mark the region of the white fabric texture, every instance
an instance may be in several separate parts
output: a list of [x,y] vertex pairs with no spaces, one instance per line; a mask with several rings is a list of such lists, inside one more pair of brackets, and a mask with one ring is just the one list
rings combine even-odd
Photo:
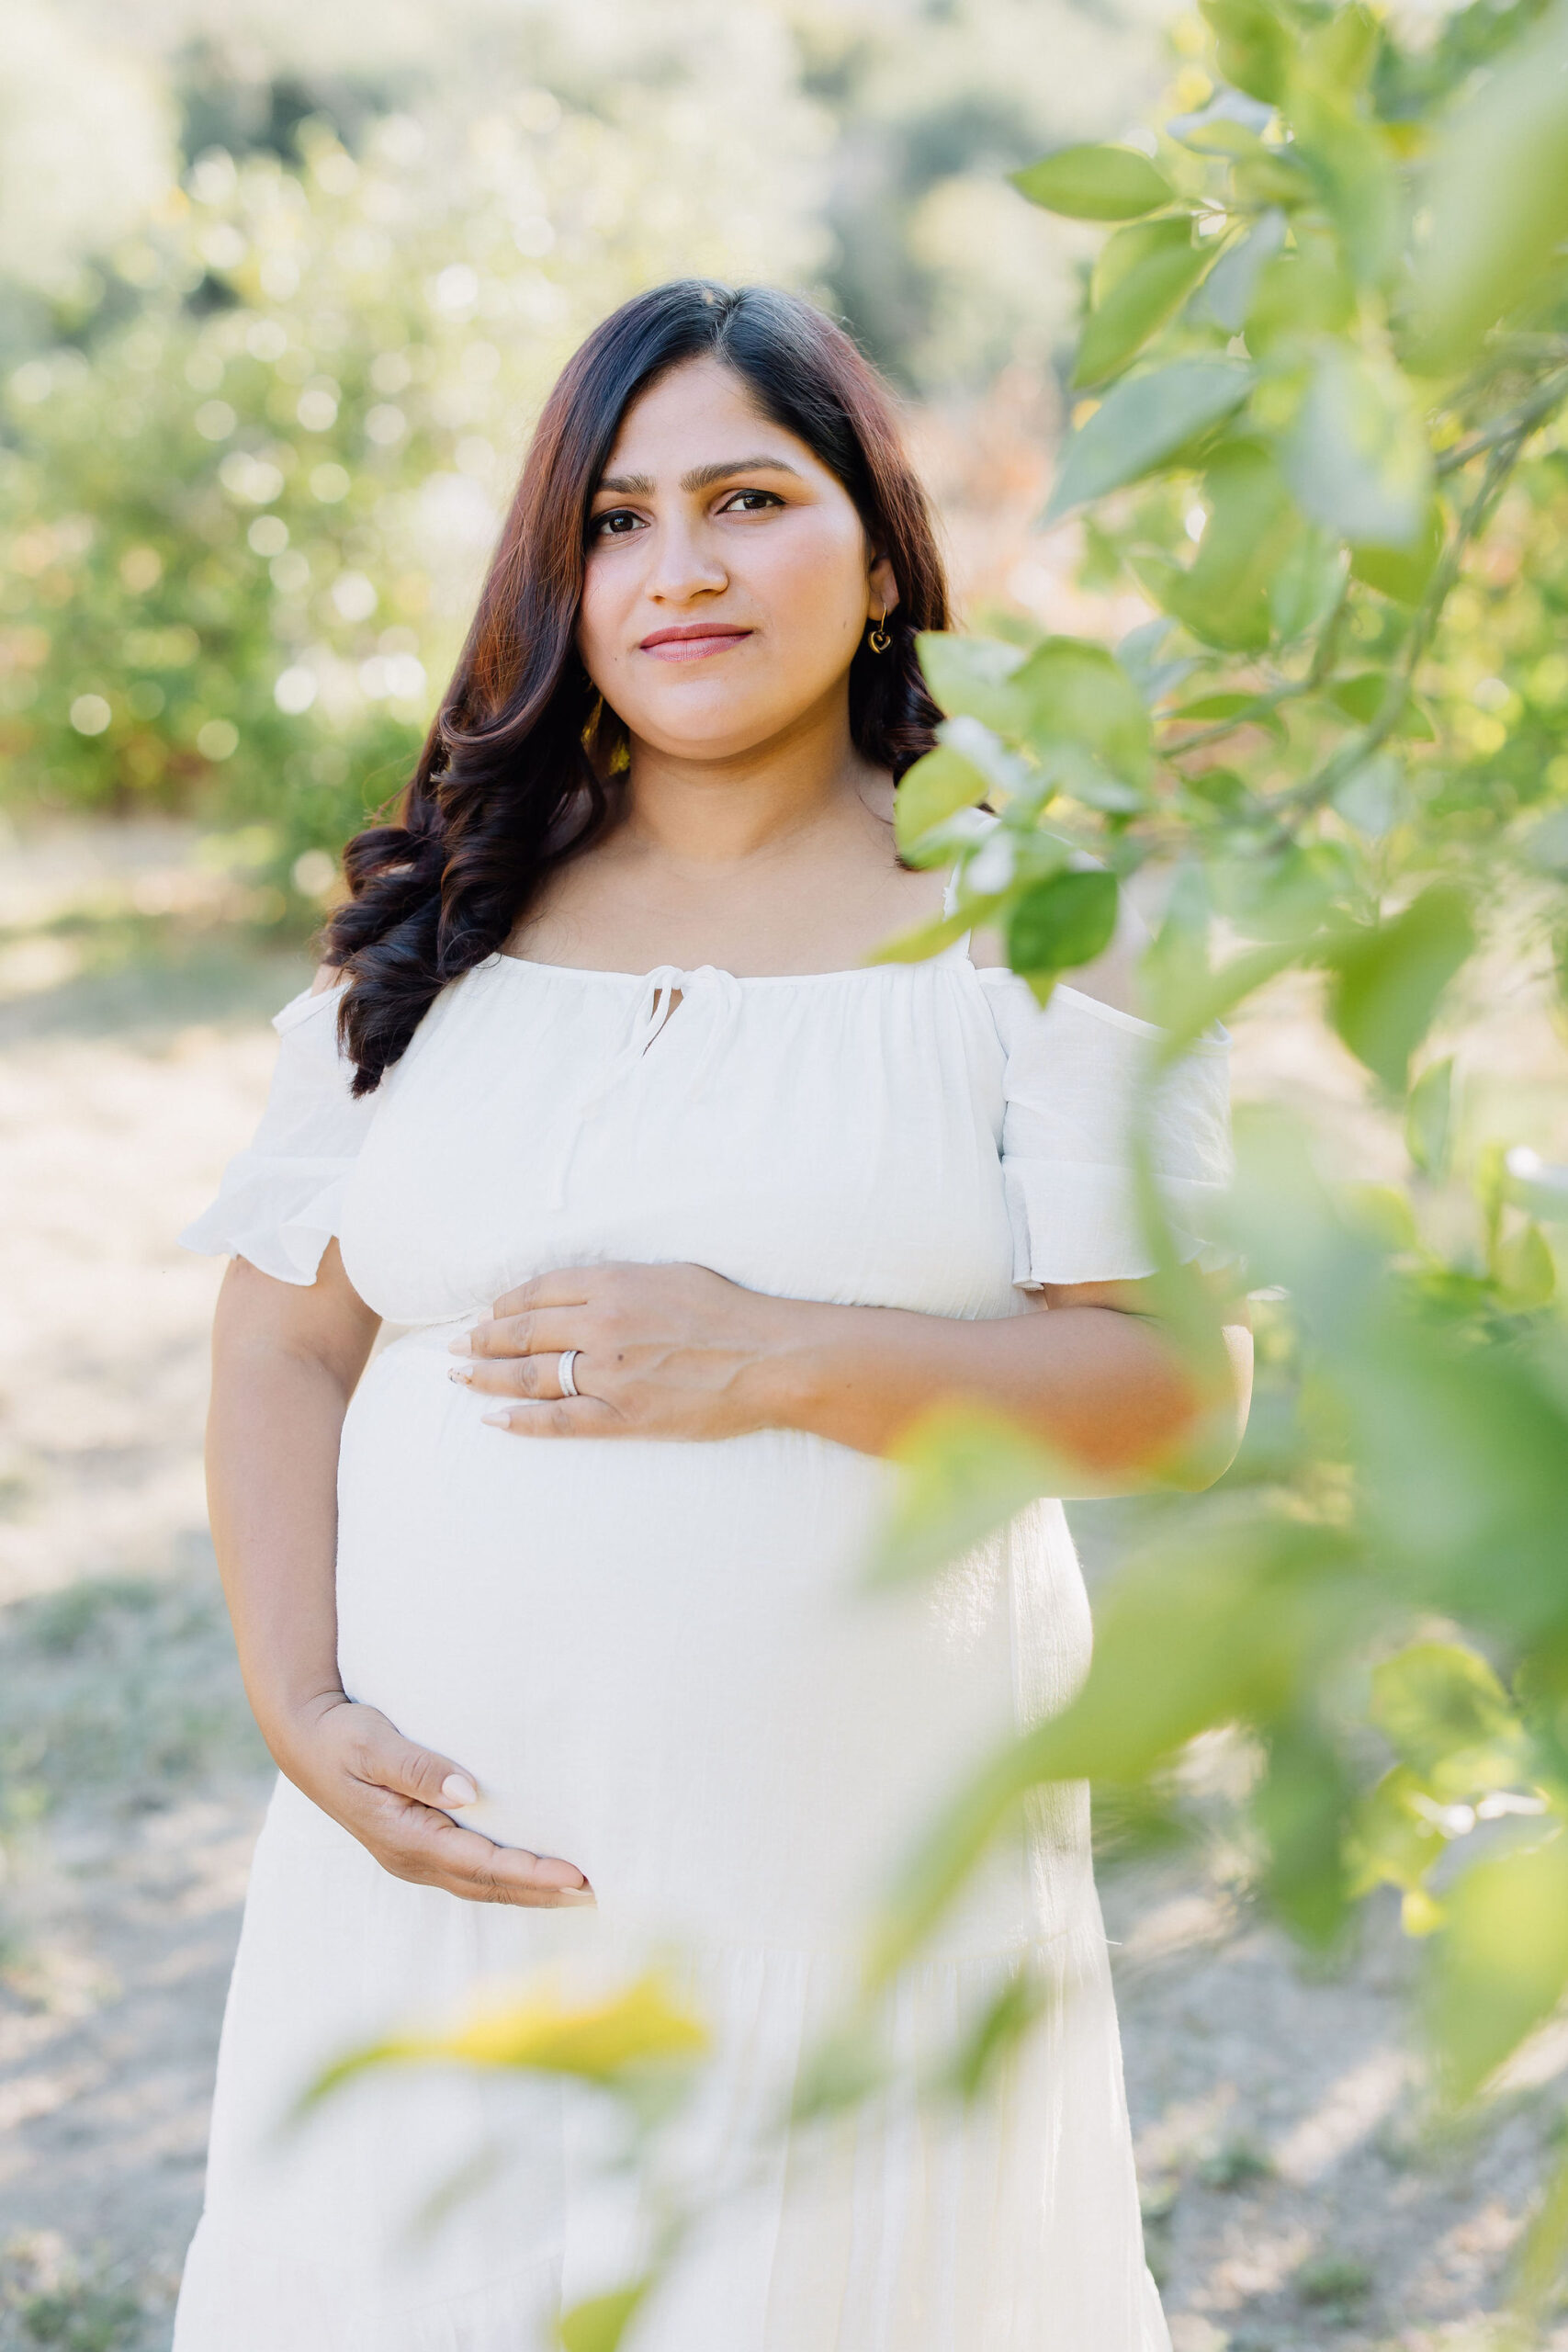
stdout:
[[[476,1776],[475,1827],[579,1863],[597,1891],[596,1910],[494,1910],[399,1882],[281,1781],[258,1847],[221,2049],[206,2208],[181,2290],[175,2352],[544,2352],[558,2305],[620,2283],[651,2225],[634,2188],[593,2160],[604,2122],[591,2097],[432,2072],[366,2080],[283,2143],[278,2120],[315,2067],[348,2044],[458,2008],[479,1984],[552,1967],[570,1990],[661,1957],[709,2020],[718,2052],[685,2149],[711,2199],[710,2225],[628,2334],[625,2352],[1168,2352],[1144,2255],[1105,1946],[1089,1865],[1086,1790],[1052,1791],[995,1853],[895,1995],[889,2032],[907,2078],[841,2130],[763,2137],[816,2038],[848,1996],[875,1894],[942,1800],[1007,1734],[1063,1704],[1088,1666],[1088,1606],[1060,1504],[1036,1502],[928,1587],[868,1594],[861,1566],[897,1476],[888,1462],[784,1429],[709,1442],[513,1437],[481,1423],[486,1400],[446,1380],[446,1339],[529,1273],[608,1261],[697,1261],[773,1295],[977,1318],[1031,1311],[1021,1287],[1136,1272],[1145,1245],[1116,1156],[1148,1026],[1066,990],[1043,1013],[1011,974],[977,971],[962,939],[924,963],[757,980],[706,967],[626,976],[493,957],[444,991],[377,1095],[355,1104],[333,1037],[337,992],[299,999],[279,1016],[279,1071],[261,1128],[186,1240],[304,1283],[333,1232],[355,1289],[400,1335],[374,1358],[346,1417],[339,1479],[338,1611],[344,1684]],[[1046,1989],[1041,2018],[987,2097],[966,2108],[914,2097],[908,2077],[1026,1965]],[[1168,1080],[1156,1134],[1165,1181],[1201,1189],[1223,1172],[1223,1056],[1198,1056]],[[412,2219],[444,2180],[497,2139],[513,2161],[423,2236]]]
[[1140,1209],[1132,1157],[1138,1121],[1145,1120],[1150,1167],[1179,1259],[1218,1255],[1208,1236],[1230,1178],[1228,1037],[1204,1038],[1167,1075],[1153,1069],[1163,1034],[1138,1018],[1059,982],[1043,1011],[1024,978],[998,968],[981,975],[1007,1054],[1001,1162],[1015,1244],[1014,1281],[1024,1287],[1149,1276],[1158,1269],[1159,1254]]

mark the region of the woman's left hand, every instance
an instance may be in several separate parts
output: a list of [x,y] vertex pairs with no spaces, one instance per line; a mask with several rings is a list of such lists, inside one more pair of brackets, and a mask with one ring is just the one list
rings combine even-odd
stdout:
[[[497,1400],[485,1420],[517,1434],[718,1439],[770,1425],[765,1401],[767,1361],[780,1346],[792,1302],[752,1292],[700,1265],[626,1262],[557,1270],[534,1278],[495,1301],[491,1317],[450,1344],[466,1361],[453,1367],[451,1378]],[[564,1396],[558,1378],[560,1356],[573,1348],[576,1396]]]

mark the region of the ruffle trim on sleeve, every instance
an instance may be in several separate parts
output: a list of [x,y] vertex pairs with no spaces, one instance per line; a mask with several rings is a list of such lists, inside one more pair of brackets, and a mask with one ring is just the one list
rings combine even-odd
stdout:
[[[1010,1157],[1003,1161],[1004,1192],[1013,1237],[1013,1284],[1021,1287],[1144,1279],[1158,1272],[1159,1261],[1146,1232],[1133,1176],[1124,1167]],[[1207,1238],[1225,1193],[1223,1183],[1163,1175],[1156,1181],[1179,1261],[1198,1260],[1206,1270],[1225,1262],[1229,1253]]]
[[275,1279],[300,1287],[314,1283],[327,1243],[338,1233],[344,1193],[353,1159],[332,1158],[284,1158],[258,1151],[242,1151],[228,1164],[217,1199],[178,1238],[180,1245],[198,1254],[239,1256]]

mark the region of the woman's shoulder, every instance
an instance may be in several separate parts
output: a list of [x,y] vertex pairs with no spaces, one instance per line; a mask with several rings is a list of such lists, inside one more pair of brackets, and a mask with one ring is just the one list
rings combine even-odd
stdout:
[[308,1023],[319,1024],[324,1034],[332,1031],[333,1024],[326,1016],[336,1012],[341,1004],[341,990],[345,984],[343,973],[331,966],[319,966],[310,983],[286,1002],[273,1017],[271,1025],[282,1036]]
[[[1090,1005],[1151,1028],[1155,1026],[1141,1016],[1137,967],[1150,938],[1146,924],[1123,897],[1115,936],[1100,956],[1070,972],[1070,979],[1058,983],[1058,988]],[[970,957],[978,971],[990,977],[995,986],[1018,978],[1010,965],[1006,937],[996,928],[976,926],[970,937]],[[1027,990],[1027,982],[1018,979],[1018,985]]]

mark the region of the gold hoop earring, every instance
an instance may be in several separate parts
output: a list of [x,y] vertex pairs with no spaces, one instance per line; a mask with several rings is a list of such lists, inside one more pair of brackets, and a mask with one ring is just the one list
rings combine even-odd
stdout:
[[887,608],[885,606],[877,623],[871,630],[867,641],[871,650],[875,653],[880,654],[887,650],[892,640],[884,625],[887,616]]

